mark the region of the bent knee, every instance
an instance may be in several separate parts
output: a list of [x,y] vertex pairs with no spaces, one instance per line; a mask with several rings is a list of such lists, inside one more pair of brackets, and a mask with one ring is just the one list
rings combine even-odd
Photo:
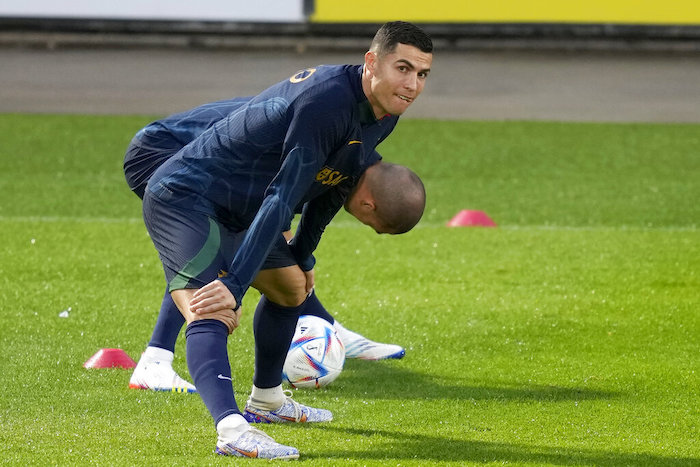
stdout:
[[302,289],[301,293],[290,294],[282,295],[272,295],[265,294],[269,300],[278,305],[286,307],[298,307],[305,301],[306,297],[306,293]]
[[189,325],[191,322],[203,320],[215,320],[220,322],[224,324],[228,330],[228,334],[232,334],[235,329],[239,326],[240,313],[232,310],[226,310],[213,313],[209,313],[204,315],[193,315],[191,321],[187,320]]
[[296,288],[274,288],[263,291],[261,291],[269,300],[278,305],[286,307],[296,307],[302,304],[306,298],[305,286],[303,286]]
[[306,298],[306,278],[303,272],[297,267],[292,268],[282,268],[285,270],[267,270],[261,271],[252,285],[272,302],[281,306],[288,307],[295,307],[301,305]]

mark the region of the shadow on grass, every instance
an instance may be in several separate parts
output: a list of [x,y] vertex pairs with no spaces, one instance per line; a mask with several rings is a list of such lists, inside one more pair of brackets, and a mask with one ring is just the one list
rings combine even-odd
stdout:
[[640,466],[650,467],[661,466],[679,467],[683,466],[698,465],[700,458],[673,458],[644,454],[609,452],[586,449],[557,448],[493,442],[455,440],[428,434],[412,435],[396,431],[358,429],[335,427],[327,425],[318,425],[311,428],[329,432],[336,431],[338,436],[352,436],[375,437],[370,447],[359,448],[348,442],[348,450],[331,450],[321,453],[303,456],[303,458],[360,459],[398,462],[402,460],[487,463],[485,462],[546,464],[555,465]]
[[477,385],[467,379],[454,380],[419,373],[396,366],[394,362],[373,362],[348,360],[340,379],[335,383],[346,399],[351,397],[388,399],[395,398],[406,398],[472,400],[523,400],[552,401],[606,399],[616,398],[618,394],[614,392],[577,388],[523,384],[492,386]]

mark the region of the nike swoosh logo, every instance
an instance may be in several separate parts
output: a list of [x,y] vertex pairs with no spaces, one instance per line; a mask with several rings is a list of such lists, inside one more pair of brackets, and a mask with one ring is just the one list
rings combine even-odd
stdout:
[[[293,422],[297,422],[297,421],[294,417],[278,415],[278,417],[284,420],[290,421]],[[302,415],[298,421],[299,423],[303,423],[307,421],[307,417],[306,414],[302,414]]]
[[348,142],[348,145],[359,144],[363,143],[362,142],[357,140],[352,140]]
[[[308,418],[306,414],[302,412],[301,416],[298,420],[294,417],[290,416],[279,415],[275,414],[275,416],[282,420],[293,422],[297,422],[302,423],[307,422]],[[250,408],[246,408],[247,412],[261,418],[261,419],[266,420],[266,423],[273,423],[274,419],[271,418],[262,413],[258,413],[258,412]]]
[[218,374],[217,377],[219,379],[232,381],[233,380],[229,377],[225,376],[221,374]]
[[233,447],[236,451],[244,456],[251,458],[257,458],[258,456],[258,450],[257,446],[254,450],[250,451],[247,451],[239,448]]

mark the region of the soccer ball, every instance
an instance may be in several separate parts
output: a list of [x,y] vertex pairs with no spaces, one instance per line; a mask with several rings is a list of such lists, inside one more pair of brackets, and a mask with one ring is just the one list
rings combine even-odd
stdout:
[[308,315],[304,315],[299,318],[289,351],[286,358],[283,369],[283,377],[293,388],[319,388],[327,385],[334,381],[342,371],[345,359],[345,349],[334,328],[330,323],[319,317]]

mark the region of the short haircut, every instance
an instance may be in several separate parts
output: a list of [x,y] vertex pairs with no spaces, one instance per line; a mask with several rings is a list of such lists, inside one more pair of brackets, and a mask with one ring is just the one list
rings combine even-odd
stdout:
[[367,171],[369,187],[375,203],[376,212],[384,227],[392,234],[401,234],[409,231],[418,223],[422,216],[425,208],[426,196],[424,185],[418,175],[405,166],[384,162],[375,165],[376,170]]
[[432,53],[433,47],[431,38],[421,29],[417,26],[411,23],[400,21],[388,22],[381,26],[375,35],[370,47],[370,51],[374,52],[380,57],[394,52],[398,43],[409,45],[417,48],[425,53]]

